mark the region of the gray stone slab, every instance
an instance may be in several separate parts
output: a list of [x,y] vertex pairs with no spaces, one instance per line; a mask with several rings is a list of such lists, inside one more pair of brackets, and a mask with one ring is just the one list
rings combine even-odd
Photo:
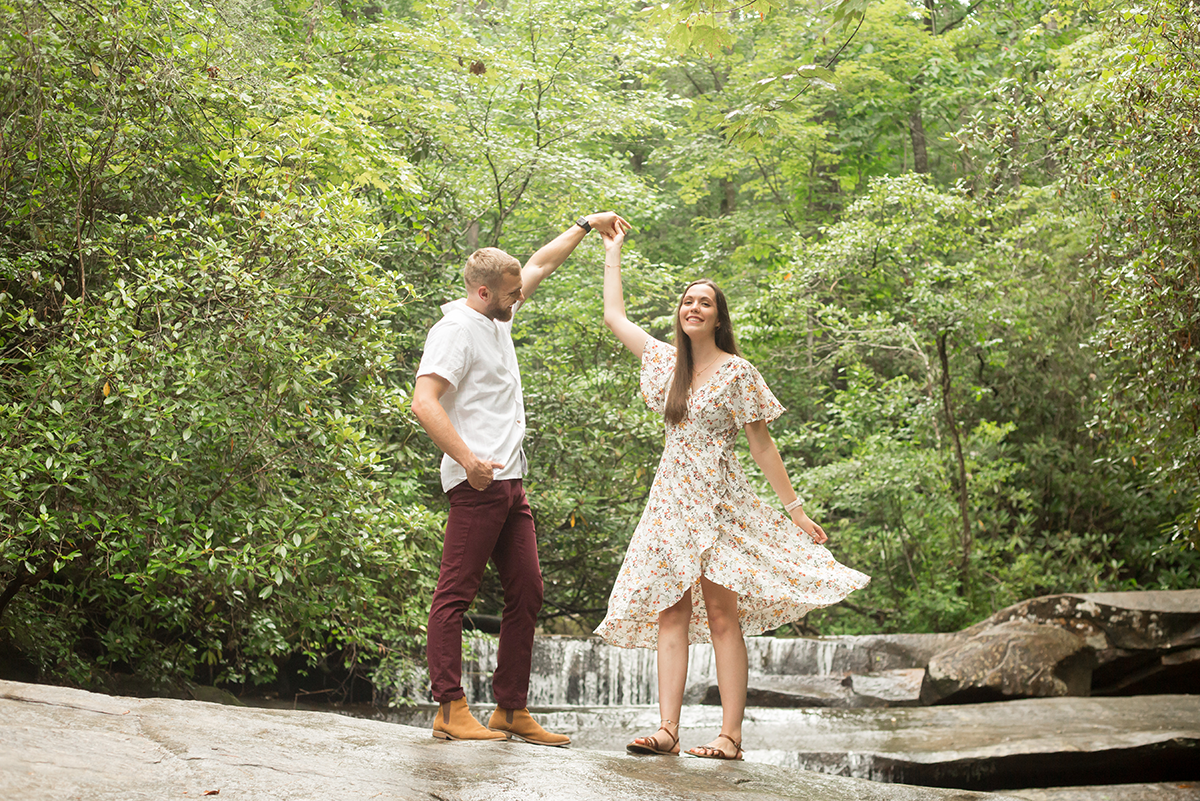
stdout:
[[753,799],[759,801],[960,801],[1003,798],[967,792],[881,784],[766,765],[679,758],[642,758],[587,750],[543,748],[512,743],[447,743],[432,739],[428,730],[320,712],[233,707],[185,700],[113,698],[70,689],[0,681],[0,797],[33,801],[195,798],[217,791],[222,801],[285,801],[289,799],[441,799],[445,801],[608,801]]
[[1085,593],[1073,595],[1093,602],[1117,608],[1168,613],[1183,613],[1200,614],[1200,589],[1185,590]]
[[1200,801],[1200,782],[1174,782],[1176,783],[1130,784],[1014,790],[1011,794],[1027,801]]
[[851,675],[851,688],[857,697],[866,701],[876,701],[879,703],[863,703],[862,706],[920,706],[920,694],[925,671],[918,668],[913,669],[884,671],[876,674]]
[[[766,676],[750,676],[747,691],[747,705],[757,707],[850,707],[853,696],[849,677],[833,675],[813,676],[790,676],[768,675]],[[718,684],[710,684],[701,702],[706,705],[721,705]]]
[[[748,678],[747,706],[787,708],[814,707],[859,708],[870,707],[913,706],[921,705],[921,692],[925,671],[916,668],[865,674],[831,675],[753,675]],[[720,705],[719,685],[710,684],[701,702],[707,705]]]
[[[862,778],[936,786],[994,787],[1066,786],[1099,783],[1200,779],[1200,696],[1143,696],[1139,697],[1030,699],[987,704],[879,709],[748,709],[743,734],[748,760]],[[569,732],[580,746],[602,750],[620,750],[634,736],[651,732],[658,724],[656,708],[575,710],[546,715],[547,723]],[[680,740],[685,748],[706,742],[720,729],[720,708],[693,705],[684,709]]]

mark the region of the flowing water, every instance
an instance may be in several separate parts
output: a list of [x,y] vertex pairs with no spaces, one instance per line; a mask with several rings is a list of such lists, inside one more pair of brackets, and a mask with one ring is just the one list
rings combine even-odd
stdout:
[[[535,642],[529,701],[532,707],[579,707],[656,705],[656,652],[649,649],[626,649],[610,646],[595,637],[541,636]],[[931,654],[945,646],[949,634],[811,638],[753,637],[746,639],[751,676],[824,676],[868,673],[923,666]],[[464,659],[463,683],[469,703],[491,703],[490,678],[496,663],[496,638],[481,635],[469,641],[470,658]],[[698,704],[710,685],[716,685],[715,664],[711,646],[703,644],[689,648],[689,670],[685,701]],[[397,696],[419,702],[432,703],[424,674],[396,688]]]

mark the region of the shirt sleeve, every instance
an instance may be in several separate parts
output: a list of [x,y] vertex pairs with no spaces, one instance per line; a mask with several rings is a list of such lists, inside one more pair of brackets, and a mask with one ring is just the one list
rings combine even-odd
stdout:
[[676,347],[650,337],[646,341],[643,349],[640,382],[640,388],[644,401],[651,410],[659,414],[664,413],[668,385],[673,375],[676,358]]
[[755,367],[748,362],[744,362],[732,384],[729,397],[733,419],[736,426],[740,428],[749,423],[761,420],[769,423],[783,414],[786,410],[773,394]]
[[417,372],[417,377],[424,375],[437,375],[450,383],[456,392],[470,364],[470,339],[455,325],[435,325],[427,336],[424,351]]

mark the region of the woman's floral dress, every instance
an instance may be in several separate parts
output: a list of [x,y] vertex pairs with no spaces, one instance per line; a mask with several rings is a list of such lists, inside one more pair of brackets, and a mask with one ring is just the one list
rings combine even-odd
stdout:
[[[756,635],[803,617],[812,609],[832,605],[869,582],[869,576],[839,564],[825,547],[817,544],[779,510],[757,498],[732,450],[741,427],[756,420],[772,421],[785,411],[751,363],[734,356],[690,397],[688,417],[678,425],[668,427],[665,446],[645,510],[636,529],[610,597],[607,616],[595,631],[608,643],[624,647],[657,647],[659,613],[677,602],[690,587],[692,608],[689,642],[709,642],[710,634],[699,580],[701,576],[737,592],[741,628],[745,635]],[[651,410],[663,413],[676,356],[675,346],[650,338],[642,357],[641,392]]]

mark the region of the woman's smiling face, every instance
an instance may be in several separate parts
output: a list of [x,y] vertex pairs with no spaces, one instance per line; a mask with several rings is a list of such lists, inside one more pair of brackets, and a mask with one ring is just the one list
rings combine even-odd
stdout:
[[678,312],[680,325],[689,338],[693,339],[697,336],[714,336],[718,316],[718,312],[715,293],[712,287],[705,284],[695,284],[688,288],[682,298]]

